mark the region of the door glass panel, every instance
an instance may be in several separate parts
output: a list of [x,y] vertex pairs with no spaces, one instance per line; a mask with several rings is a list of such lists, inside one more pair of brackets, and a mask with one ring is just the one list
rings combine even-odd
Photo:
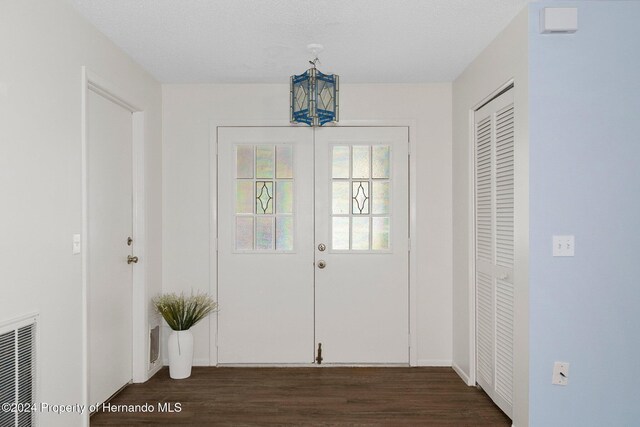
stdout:
[[352,225],[352,250],[369,250],[369,217],[352,217],[353,224]]
[[369,181],[353,181],[352,184],[353,189],[352,206],[352,213],[355,215],[364,215],[369,214]]
[[273,181],[256,181],[256,214],[273,214]]
[[236,213],[253,214],[254,212],[254,199],[253,188],[254,180],[237,180],[236,185]]
[[349,250],[349,225],[350,217],[333,217],[332,222],[332,248],[336,250]]
[[372,214],[388,214],[389,212],[390,195],[389,192],[389,181],[373,181],[372,186]]
[[278,181],[276,188],[276,212],[279,214],[289,214],[293,213],[293,181]]
[[274,230],[273,217],[259,217],[259,215],[256,219],[256,249],[261,250],[268,250],[273,249],[274,237]]
[[366,179],[370,178],[370,146],[353,146],[353,162],[352,167],[353,169],[352,178],[362,178]]
[[276,218],[276,250],[285,250],[289,251],[293,249],[293,217],[289,216],[281,216]]
[[385,146],[377,145],[372,147],[372,178],[376,178],[387,179],[390,177],[390,146]]
[[334,146],[332,153],[332,177],[340,179],[346,179],[350,178],[350,146]]
[[389,216],[391,212],[390,183],[390,165],[391,149],[389,145],[356,145],[351,147],[347,146],[333,146],[331,162],[332,174],[331,192],[332,236],[332,250],[377,251],[388,251],[391,247],[391,221]]
[[293,178],[293,150],[291,145],[280,145],[276,147],[276,178],[285,179],[289,179]]
[[335,215],[348,215],[349,211],[350,194],[349,193],[349,181],[334,181],[332,184],[332,213]]
[[388,217],[373,217],[372,220],[372,250],[389,250],[389,228],[390,222]]
[[268,251],[289,252],[294,250],[294,177],[293,148],[291,144],[282,144],[278,145],[236,145],[236,184],[235,201],[236,223],[236,251]]
[[241,145],[236,147],[236,178],[246,178],[251,179],[253,178],[254,156],[254,147],[251,145]]
[[236,250],[253,250],[254,238],[254,220],[253,216],[240,216],[236,218]]
[[274,146],[256,146],[256,178],[274,178]]

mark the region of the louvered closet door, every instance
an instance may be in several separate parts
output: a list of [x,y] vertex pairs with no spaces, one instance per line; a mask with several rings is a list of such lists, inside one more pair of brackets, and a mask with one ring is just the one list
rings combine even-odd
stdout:
[[513,365],[513,311],[514,211],[514,119],[513,90],[511,89],[475,112],[475,178],[476,306],[476,336],[477,382],[507,415],[512,416]]

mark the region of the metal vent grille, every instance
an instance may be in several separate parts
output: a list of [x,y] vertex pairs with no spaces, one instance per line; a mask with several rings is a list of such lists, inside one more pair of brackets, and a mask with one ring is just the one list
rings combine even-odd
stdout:
[[9,404],[13,406],[11,411],[0,411],[0,427],[6,427],[16,426],[25,427],[35,425],[34,413],[31,408],[35,401],[36,350],[35,346],[36,326],[35,317],[28,321],[24,321],[0,328],[0,404]]
[[159,355],[160,335],[160,326],[156,326],[150,330],[150,344],[149,363],[151,364],[155,363],[158,359]]

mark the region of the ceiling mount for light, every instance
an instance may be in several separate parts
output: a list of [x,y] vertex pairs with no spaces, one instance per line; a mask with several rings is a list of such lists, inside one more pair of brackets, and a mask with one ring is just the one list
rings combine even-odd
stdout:
[[319,63],[318,54],[323,50],[323,46],[319,44],[310,44],[306,47],[312,55],[314,59],[308,62],[313,66],[303,74],[290,76],[290,122],[295,123],[305,123],[311,126],[321,126],[327,123],[338,121],[339,111],[338,103],[339,87],[339,76],[332,74],[324,74],[317,70],[317,64]]

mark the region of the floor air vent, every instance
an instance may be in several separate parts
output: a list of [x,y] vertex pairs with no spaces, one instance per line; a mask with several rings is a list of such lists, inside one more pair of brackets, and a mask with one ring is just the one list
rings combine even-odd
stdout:
[[150,356],[149,360],[150,364],[155,363],[158,359],[159,355],[160,335],[160,326],[156,326],[150,330]]
[[27,319],[0,326],[0,404],[8,404],[11,411],[0,411],[0,426],[5,427],[15,426],[26,427],[35,425],[35,412],[31,411],[35,400],[35,381],[36,353],[35,349],[36,317],[31,317]]

